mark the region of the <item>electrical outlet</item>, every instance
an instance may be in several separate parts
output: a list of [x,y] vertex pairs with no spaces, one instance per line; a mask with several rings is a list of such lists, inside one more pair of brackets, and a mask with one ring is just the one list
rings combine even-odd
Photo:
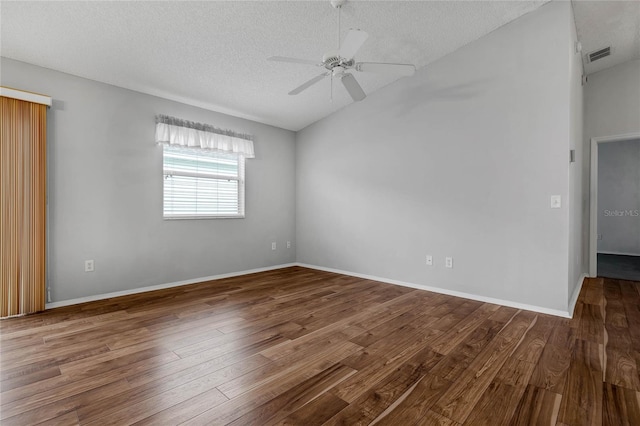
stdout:
[[290,249],[291,247],[291,242],[289,241],[287,241],[287,249]]
[[94,260],[85,260],[85,272],[94,272]]
[[276,242],[272,242],[271,247],[272,250],[276,250]]
[[432,266],[433,264],[433,257],[430,255],[426,255],[426,265]]
[[448,268],[453,268],[453,258],[451,257],[446,257],[445,260],[445,267]]

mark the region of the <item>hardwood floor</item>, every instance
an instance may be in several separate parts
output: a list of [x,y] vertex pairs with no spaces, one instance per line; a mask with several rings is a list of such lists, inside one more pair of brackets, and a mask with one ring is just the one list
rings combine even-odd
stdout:
[[0,321],[1,419],[2,426],[43,424],[70,425],[174,424],[239,425],[554,425],[640,425],[640,283],[607,279],[588,279],[584,284],[573,319],[560,318],[351,277],[297,267],[284,269],[56,309],[32,316]]

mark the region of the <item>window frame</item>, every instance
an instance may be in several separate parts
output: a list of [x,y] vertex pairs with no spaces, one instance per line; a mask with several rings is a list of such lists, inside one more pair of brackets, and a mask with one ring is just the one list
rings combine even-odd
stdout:
[[[162,144],[162,174],[163,178],[162,187],[162,212],[163,220],[191,220],[214,219],[244,219],[246,211],[245,204],[245,157],[242,155],[236,155],[219,151],[208,152],[203,150],[179,147],[166,144]],[[234,181],[238,181],[237,192],[238,214],[183,214],[175,215],[171,214],[167,215],[165,208],[165,190],[166,180],[171,176],[177,176],[192,177],[204,179]],[[203,174],[198,174],[197,172],[175,171],[168,173],[165,167],[165,154],[172,151],[195,155],[199,155],[206,157],[209,153],[236,160],[238,165],[238,172],[237,176],[231,177],[227,175]]]

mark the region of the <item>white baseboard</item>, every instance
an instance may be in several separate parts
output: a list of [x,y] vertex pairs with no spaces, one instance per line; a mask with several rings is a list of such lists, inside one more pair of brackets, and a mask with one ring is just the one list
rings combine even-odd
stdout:
[[49,309],[77,304],[123,296],[163,289],[198,283],[201,282],[233,277],[279,269],[298,265],[295,263],[289,263],[254,269],[222,274],[179,281],[150,286],[115,292],[84,297],[49,303],[46,304],[45,309]]
[[588,277],[588,273],[583,273],[580,277],[576,286],[569,302],[568,311],[570,319],[571,317],[572,319],[573,315],[577,301],[583,284],[585,279]]
[[583,274],[577,286],[571,301],[569,311],[556,310],[507,300],[488,297],[441,288],[404,282],[397,280],[369,275],[297,262],[284,264],[260,268],[185,280],[115,292],[55,302],[46,304],[46,309],[68,306],[83,303],[163,289],[182,286],[201,282],[233,277],[297,266],[377,281],[422,290],[488,303],[506,306],[524,310],[568,318],[572,317],[573,310],[584,279],[587,275]]
[[557,310],[506,300],[483,296],[435,287],[404,282],[402,281],[353,272],[336,269],[301,263],[297,263],[298,266],[346,275],[392,284],[413,288],[473,300],[500,305],[546,314],[567,318],[571,318],[572,314],[568,311]]
[[628,256],[636,256],[634,257],[640,256],[640,254],[636,253],[617,252],[613,251],[597,251],[597,254],[619,255]]

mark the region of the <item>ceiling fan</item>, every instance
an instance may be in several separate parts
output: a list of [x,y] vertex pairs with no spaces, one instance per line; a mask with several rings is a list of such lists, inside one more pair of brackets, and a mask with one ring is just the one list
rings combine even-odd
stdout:
[[340,44],[340,10],[347,0],[331,0],[331,5],[338,10],[338,50],[325,53],[321,62],[310,60],[276,56],[267,59],[271,61],[313,65],[325,68],[325,71],[289,92],[289,95],[296,95],[327,77],[331,77],[332,91],[334,78],[340,80],[347,91],[354,101],[361,101],[367,96],[352,73],[347,71],[370,72],[375,73],[394,74],[402,76],[412,76],[415,72],[415,66],[411,64],[365,62],[355,62],[354,56],[369,36],[363,30],[352,29],[348,32],[342,44]]

